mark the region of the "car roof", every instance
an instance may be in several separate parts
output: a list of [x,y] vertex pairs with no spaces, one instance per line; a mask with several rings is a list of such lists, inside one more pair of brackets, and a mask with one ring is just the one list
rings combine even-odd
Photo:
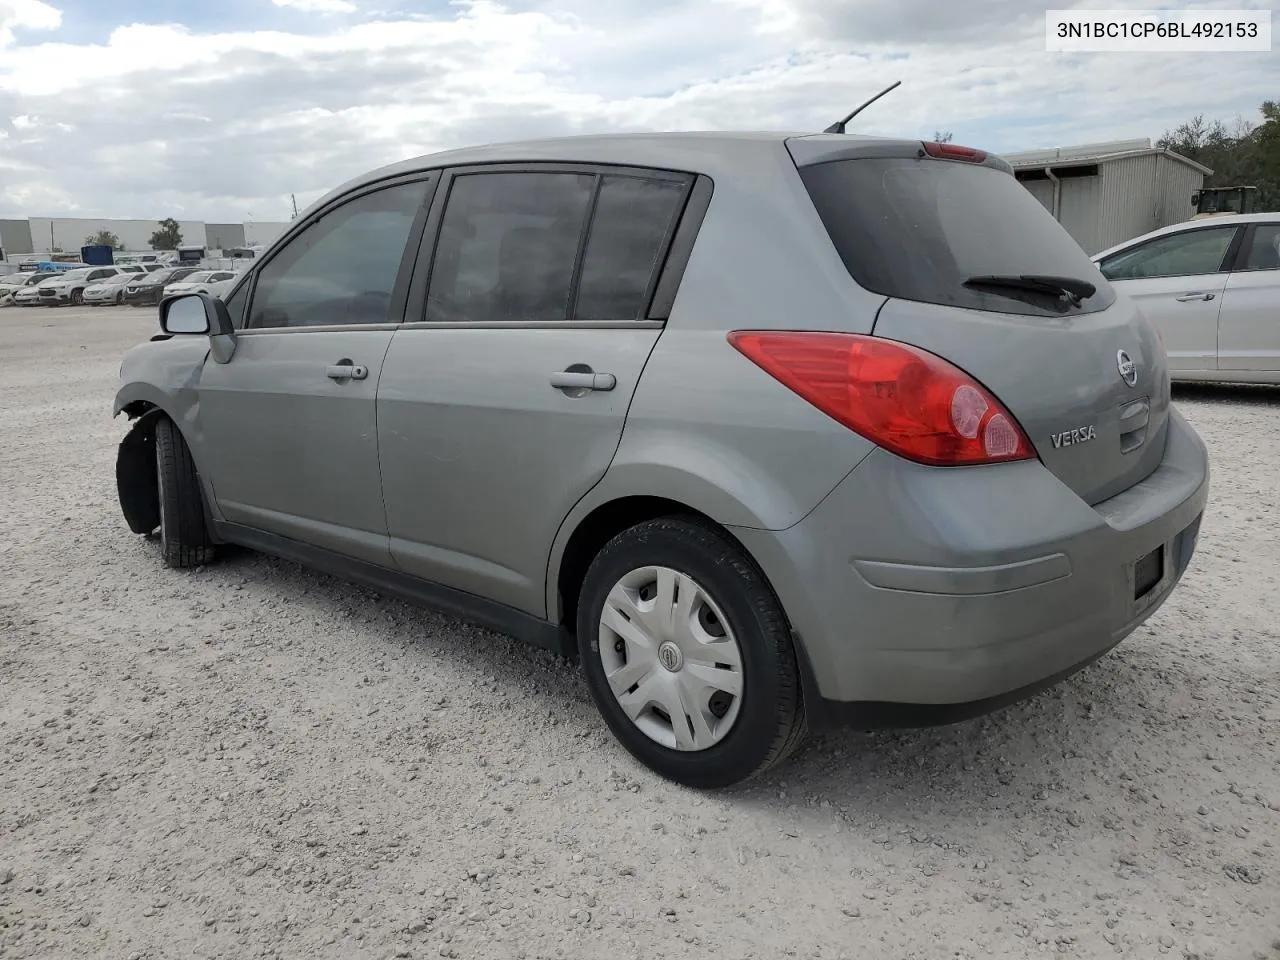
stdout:
[[1262,212],[1246,214],[1226,214],[1194,220],[1183,221],[1160,228],[1122,242],[1092,255],[1091,259],[1096,262],[1119,251],[1140,243],[1165,235],[1178,233],[1193,229],[1201,229],[1206,227],[1255,223],[1280,222],[1280,212]]
[[494,143],[432,153],[388,164],[346,181],[309,206],[301,218],[311,211],[354,189],[391,177],[448,166],[490,163],[551,162],[602,164],[698,171],[713,176],[739,170],[745,152],[761,156],[786,150],[786,141],[803,140],[814,148],[845,151],[863,146],[920,144],[917,139],[873,137],[849,134],[816,134],[811,131],[689,131],[685,132],[653,132],[587,135]]

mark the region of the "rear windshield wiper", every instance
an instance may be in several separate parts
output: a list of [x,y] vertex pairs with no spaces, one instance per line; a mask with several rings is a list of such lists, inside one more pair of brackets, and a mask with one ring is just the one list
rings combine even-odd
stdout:
[[1069,277],[1034,274],[1021,275],[986,275],[970,277],[964,281],[964,286],[977,287],[1000,288],[1053,294],[1058,297],[1066,297],[1074,305],[1079,305],[1081,301],[1094,295],[1096,291],[1095,285],[1089,281]]

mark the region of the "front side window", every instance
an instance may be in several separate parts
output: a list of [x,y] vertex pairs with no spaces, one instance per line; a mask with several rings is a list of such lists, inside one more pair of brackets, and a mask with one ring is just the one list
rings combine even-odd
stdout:
[[389,322],[391,298],[413,222],[426,197],[428,183],[419,181],[378,190],[352,199],[304,229],[259,271],[246,327],[253,329]]
[[1223,267],[1223,261],[1236,232],[1236,226],[1199,229],[1158,238],[1129,250],[1112,255],[1100,264],[1100,271],[1109,279],[1119,280],[1158,277],[1192,276],[1219,273]]

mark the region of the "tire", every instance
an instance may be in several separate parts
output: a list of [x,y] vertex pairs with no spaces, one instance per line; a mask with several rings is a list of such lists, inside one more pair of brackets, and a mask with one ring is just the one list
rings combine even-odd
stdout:
[[188,568],[208,563],[215,558],[215,546],[209,536],[199,478],[188,448],[177,427],[168,418],[161,418],[155,426],[155,450],[160,522],[159,526],[162,558],[165,566],[172,568]]
[[70,303],[74,306],[78,306],[83,304],[83,291],[78,289],[73,289],[70,296]]
[[118,292],[115,298],[115,305],[118,306],[122,305],[124,301],[124,297],[123,292]]
[[[620,533],[601,550],[587,571],[579,601],[577,633],[581,661],[591,694],[612,733],[635,758],[662,776],[691,788],[724,788],[755,776],[792,755],[807,735],[798,664],[786,616],[763,574],[735,542],[706,522],[674,516],[652,520]],[[613,605],[606,621],[606,603],[614,589],[635,618],[622,621]],[[675,611],[682,590],[689,619],[667,616],[668,634],[657,618],[664,609]],[[678,730],[663,702],[681,710],[686,725]],[[634,626],[642,637],[670,640],[659,645],[637,642]],[[609,683],[629,683],[644,676],[618,696]],[[673,597],[671,607],[659,601],[664,590]],[[682,622],[697,623],[693,634],[683,631]],[[639,585],[652,576],[660,577],[647,587]],[[685,691],[671,699],[670,689]]]

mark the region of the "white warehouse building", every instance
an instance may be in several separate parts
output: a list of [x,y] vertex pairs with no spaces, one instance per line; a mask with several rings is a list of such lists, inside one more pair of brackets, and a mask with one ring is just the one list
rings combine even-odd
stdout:
[[1004,154],[1019,180],[1091,255],[1151,230],[1190,219],[1195,212],[1191,196],[1203,186],[1210,169],[1168,149],[1153,146],[1149,138]]
[[[118,237],[125,252],[150,252],[150,237],[159,229],[159,220],[30,217],[23,219],[0,219],[0,247],[7,259],[19,259],[60,250],[69,253],[77,253],[89,237],[106,230]],[[179,220],[179,229],[183,246],[201,246],[212,252],[233,247],[267,246],[290,226],[289,221],[257,221],[241,223],[208,223],[197,220]]]

